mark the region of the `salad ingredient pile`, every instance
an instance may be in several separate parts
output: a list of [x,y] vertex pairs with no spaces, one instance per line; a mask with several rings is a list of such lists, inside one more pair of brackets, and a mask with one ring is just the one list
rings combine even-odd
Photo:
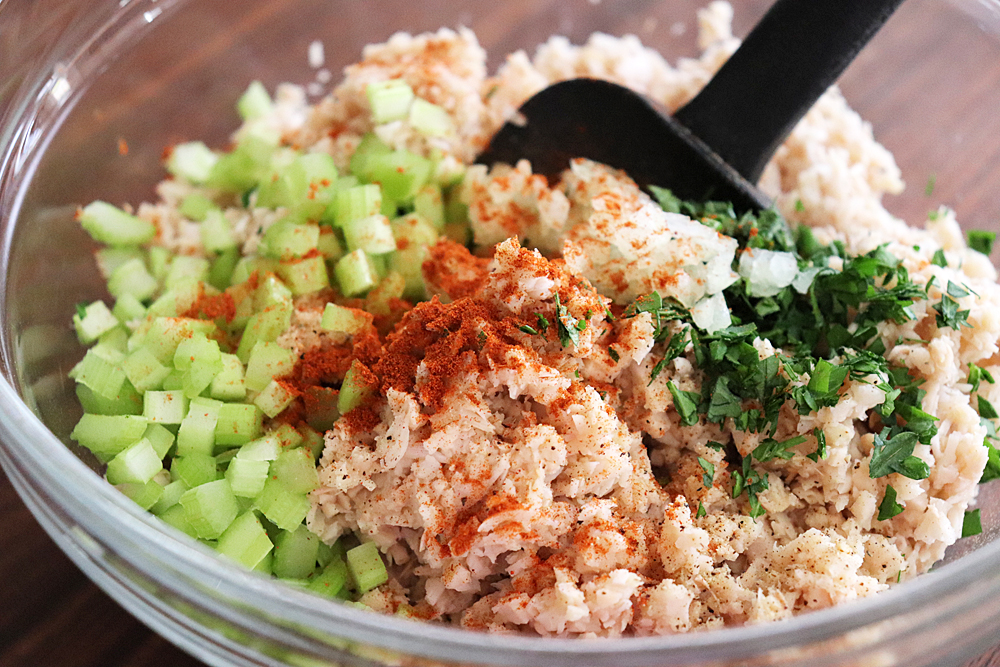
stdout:
[[80,223],[103,246],[96,254],[114,304],[82,304],[73,320],[81,342],[92,346],[71,373],[85,412],[72,436],[107,465],[106,479],[158,517],[246,566],[368,608],[476,629],[564,636],[649,635],[773,620],[873,594],[930,568],[958,538],[978,531],[977,486],[1000,475],[996,436],[1000,288],[988,255],[991,234],[963,237],[951,211],[938,210],[917,230],[884,210],[880,197],[903,189],[897,167],[835,88],[826,93],[778,151],[761,180],[776,209],[738,217],[725,202],[686,202],[657,187],[645,193],[623,172],[580,158],[555,183],[533,173],[529,163],[487,167],[471,164],[496,129],[532,94],[554,81],[581,76],[613,79],[673,109],[690,99],[735,48],[728,4],[715,1],[699,14],[703,55],[673,68],[635,39],[596,34],[582,47],[553,37],[533,56],[514,52],[494,76],[487,76],[484,53],[469,30],[395,36],[368,48],[327,98],[310,107],[301,88],[283,84],[273,97],[255,82],[238,102],[243,122],[226,151],[193,141],[172,147],[157,202],[122,208],[98,200],[79,210]]

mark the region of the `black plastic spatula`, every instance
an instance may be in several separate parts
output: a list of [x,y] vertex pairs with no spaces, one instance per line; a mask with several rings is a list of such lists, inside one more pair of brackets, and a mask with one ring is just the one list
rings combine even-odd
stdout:
[[521,120],[505,124],[476,162],[489,165],[499,162],[513,164],[523,157],[531,162],[533,171],[555,179],[574,157],[585,157],[624,170],[641,186],[655,185],[668,188],[682,199],[731,201],[738,212],[769,207],[771,201],[754,186],[768,160],[801,117],[836,79],[903,0],[777,0],[735,53],[695,98],[671,117],[655,109],[646,99],[626,88],[602,80],[576,79],[554,84],[529,99],[520,109]]

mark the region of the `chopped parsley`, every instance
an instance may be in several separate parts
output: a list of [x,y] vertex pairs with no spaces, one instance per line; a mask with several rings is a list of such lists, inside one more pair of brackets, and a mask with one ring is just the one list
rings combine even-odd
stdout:
[[707,515],[707,513],[702,502],[700,500],[698,507],[695,517],[699,518],[703,517]]
[[896,501],[897,495],[896,491],[891,485],[887,485],[885,491],[883,498],[879,506],[878,520],[883,521],[887,520],[899,514],[903,511],[904,507]]
[[981,522],[980,509],[966,511],[964,517],[962,531],[962,538],[978,535],[982,533],[982,526]]
[[620,355],[614,348],[609,346],[608,353],[613,362],[618,363],[620,359]]
[[931,261],[932,264],[941,267],[947,267],[947,260],[944,253],[943,249],[939,249],[935,251],[935,252]]
[[988,439],[984,439],[984,445],[988,451],[988,459],[981,478],[979,482],[981,484],[1000,478],[1000,450],[998,450],[990,443]]
[[701,457],[698,457],[698,462],[704,473],[702,481],[703,485],[706,489],[712,488],[714,484],[715,465]]
[[772,438],[766,438],[753,450],[752,454],[753,458],[761,462],[770,460],[776,458],[787,460],[792,458],[793,453],[787,450],[806,441],[806,436],[798,436],[784,441],[777,441]]
[[537,328],[541,333],[545,333],[550,324],[548,320],[545,316],[540,313],[535,313],[537,320]]
[[673,398],[674,406],[681,418],[682,425],[690,426],[698,423],[698,414],[697,410],[700,399],[700,394],[693,392],[684,391],[677,388],[673,381],[669,381],[667,386]]
[[523,325],[519,327],[520,331],[521,331],[530,335],[537,335],[539,332],[535,329],[529,325]]
[[827,445],[825,433],[823,430],[817,427],[813,429],[813,434],[817,442],[817,446],[815,451],[806,457],[810,459],[814,461],[814,462],[827,457]]
[[872,479],[885,476],[891,473],[897,473],[914,480],[926,479],[930,472],[927,463],[913,454],[914,449],[919,440],[918,434],[911,431],[905,431],[893,433],[893,429],[886,428],[880,433],[874,434],[873,449],[869,465],[869,474]]
[[801,199],[796,199],[794,207],[795,211],[800,212],[804,212],[805,208],[803,203]]
[[579,336],[578,321],[571,315],[566,307],[561,304],[558,293],[556,293],[555,298],[557,331],[559,339],[563,347],[568,347],[571,343],[575,346],[579,346]]
[[1000,414],[998,414],[994,406],[986,399],[980,395],[977,395],[978,412],[981,417],[986,419],[993,420],[1000,418]]
[[996,233],[987,231],[977,230],[968,231],[967,237],[969,247],[974,250],[986,255],[991,254],[993,245],[996,238]]
[[991,384],[995,383],[992,374],[973,363],[970,363],[967,381],[971,386],[971,391],[973,392],[977,391],[980,385],[983,380]]

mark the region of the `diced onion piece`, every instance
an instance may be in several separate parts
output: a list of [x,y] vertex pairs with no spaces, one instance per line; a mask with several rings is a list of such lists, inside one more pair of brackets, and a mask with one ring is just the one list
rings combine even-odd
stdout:
[[711,333],[727,328],[731,323],[731,315],[723,294],[720,292],[702,299],[691,309],[691,314],[695,324],[706,332]]
[[755,248],[744,251],[740,257],[738,268],[739,275],[747,281],[747,293],[753,297],[764,297],[773,296],[792,283],[798,273],[798,262],[794,254],[763,249]]

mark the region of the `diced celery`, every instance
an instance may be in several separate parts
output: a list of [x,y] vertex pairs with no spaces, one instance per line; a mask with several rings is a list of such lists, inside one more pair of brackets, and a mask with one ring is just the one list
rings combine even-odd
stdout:
[[143,401],[142,397],[129,382],[125,381],[118,393],[112,397],[106,397],[102,396],[83,384],[78,384],[76,388],[76,395],[84,410],[89,413],[104,415],[138,415],[143,413]]
[[221,210],[213,209],[208,211],[200,225],[200,234],[205,251],[211,253],[219,253],[236,247],[237,245],[230,223]]
[[374,542],[368,542],[347,551],[346,560],[348,569],[355,583],[358,593],[364,593],[388,581],[388,574],[378,549]]
[[283,451],[271,465],[271,475],[283,484],[292,492],[307,493],[319,487],[319,479],[315,464],[310,452],[300,448]]
[[120,266],[126,262],[133,259],[145,260],[147,255],[143,248],[131,246],[123,247],[103,247],[96,251],[95,255],[97,263],[100,268],[102,275],[109,276]]
[[149,440],[141,439],[118,454],[108,463],[106,474],[108,481],[113,484],[122,484],[127,483],[144,484],[150,481],[163,468],[162,459],[158,457]]
[[290,323],[293,308],[290,302],[286,304],[278,304],[268,307],[252,316],[248,322],[236,352],[237,357],[244,362],[248,361],[250,350],[259,342],[274,342],[287,329]]
[[140,301],[144,301],[152,297],[159,287],[157,281],[148,271],[142,259],[135,258],[126,262],[117,268],[110,276],[107,283],[108,291],[117,299],[126,294],[130,294]]
[[389,253],[380,255],[374,255],[366,253],[373,272],[374,272],[375,280],[377,282],[383,279],[388,272],[388,261],[391,256],[392,258],[393,253]]
[[88,350],[83,358],[69,373],[69,377],[86,386],[102,397],[109,399],[117,397],[126,381],[126,376],[121,367],[124,356],[119,353],[113,353],[107,348],[101,348],[96,347]]
[[227,529],[239,513],[239,506],[225,478],[192,488],[183,495],[179,502],[185,511],[186,517],[200,539],[216,539]]
[[372,154],[366,158],[361,172],[357,174],[362,180],[371,183],[376,182],[380,184],[383,197],[402,203],[410,202],[418,191],[429,182],[433,169],[431,161],[404,150],[398,150],[390,153]]
[[171,373],[171,368],[160,363],[158,359],[146,347],[140,347],[129,353],[122,365],[124,371],[128,379],[138,391],[142,392],[161,389],[164,379]]
[[308,586],[308,590],[318,594],[330,597],[340,597],[348,582],[349,574],[345,561],[339,558],[335,558],[329,563],[321,573],[313,578]]
[[237,108],[240,115],[243,120],[253,120],[267,115],[271,112],[273,105],[271,98],[266,89],[260,81],[254,80],[249,85],[238,101]]
[[408,120],[411,126],[427,136],[442,136],[454,131],[454,121],[445,109],[420,98],[416,98],[410,107]]
[[276,459],[279,455],[281,451],[281,444],[279,438],[273,434],[269,434],[245,444],[237,451],[236,458],[257,461],[271,461]]
[[286,165],[277,167],[270,179],[264,182],[258,191],[257,206],[268,208],[285,207],[293,217],[301,221],[311,220],[317,221],[326,216],[328,207],[337,188],[338,175],[332,157],[321,152],[302,155],[297,155]]
[[143,413],[149,422],[164,424],[181,424],[188,411],[189,400],[181,390],[171,390],[169,391],[147,391],[143,396]]
[[361,249],[367,253],[375,255],[388,253],[396,250],[397,245],[392,231],[392,227],[388,219],[383,214],[377,214],[368,217],[347,222],[343,226],[344,237],[349,250]]
[[275,417],[279,414],[295,400],[296,395],[285,383],[278,380],[272,380],[254,399],[254,404],[258,406],[265,415],[271,418]]
[[414,100],[414,94],[412,89],[403,79],[394,79],[390,80],[369,83],[366,88],[366,93],[371,109],[373,121],[377,124],[385,123],[406,118],[411,104]]
[[82,309],[82,315],[78,313],[73,315],[73,322],[78,338],[82,344],[90,344],[103,334],[119,325],[119,321],[102,301],[95,301]]
[[368,312],[378,315],[388,315],[391,311],[393,301],[401,298],[407,286],[406,281],[403,276],[394,271],[389,271],[381,282],[367,294],[365,301],[365,308]]
[[421,217],[437,230],[443,229],[445,222],[444,198],[441,189],[437,184],[431,183],[419,189],[414,197],[414,213]]
[[96,241],[112,246],[136,245],[144,243],[152,239],[155,235],[156,230],[153,224],[108,203],[99,200],[91,203],[78,212],[78,218],[82,226]]
[[209,387],[214,379],[223,368],[221,353],[218,343],[202,335],[194,335],[179,344],[174,356],[174,365],[176,369],[183,371],[183,387],[185,394],[188,398],[194,398],[198,396]]
[[259,250],[260,254],[283,260],[288,260],[301,257],[316,249],[320,233],[319,225],[313,224],[301,224],[285,219],[271,225],[263,235],[261,246]]
[[182,371],[172,370],[164,380],[161,389],[164,391],[183,391],[184,385],[184,374]]
[[294,369],[296,358],[292,352],[273,342],[257,342],[251,351],[249,356],[245,374],[245,382],[248,389],[255,391],[262,391],[273,378],[287,375]]
[[216,430],[216,444],[225,446],[230,445],[242,445],[259,437],[262,432],[263,414],[256,405],[228,403],[220,407]]
[[105,332],[98,338],[96,347],[118,351],[125,355],[128,349],[129,332],[126,327],[119,324]]
[[209,211],[218,210],[213,201],[203,194],[196,192],[187,196],[183,199],[179,208],[180,213],[191,220],[200,222],[204,220]]
[[207,279],[210,266],[209,260],[205,258],[185,255],[179,255],[174,257],[163,283],[167,289],[169,289],[179,284],[186,279],[193,279],[199,281],[203,281]]
[[174,255],[170,250],[161,246],[153,246],[148,250],[149,268],[151,275],[159,281],[161,281],[165,279]]
[[158,514],[159,518],[169,525],[194,538],[198,537],[197,533],[187,517],[186,512],[179,502]]
[[193,453],[212,455],[215,448],[215,433],[221,402],[208,399],[195,399],[191,401],[188,413],[181,423],[177,435],[177,455],[183,456]]
[[174,443],[174,434],[165,427],[160,424],[153,423],[148,425],[142,437],[149,441],[158,455],[161,459],[166,458],[167,454]]
[[218,160],[218,156],[202,142],[198,141],[176,144],[171,150],[166,163],[167,170],[172,174],[194,184],[200,184],[204,183]]
[[248,568],[253,569],[271,552],[273,546],[256,514],[252,511],[247,511],[235,519],[219,537],[216,549],[219,553],[238,562]]
[[178,504],[180,498],[190,487],[182,480],[178,479],[167,484],[163,489],[163,493],[153,506],[149,508],[153,514],[160,515]]
[[338,259],[344,254],[344,250],[334,230],[328,226],[324,225],[318,228],[320,232],[317,242],[317,248],[326,260],[334,260]]
[[360,295],[374,286],[377,281],[376,271],[365,252],[359,249],[345,255],[335,264],[335,274],[341,293],[345,296],[350,297]]
[[[309,425],[300,424],[298,428],[303,437],[302,449],[310,452],[314,461],[318,460],[324,448],[325,444],[324,436]],[[336,401],[334,400],[334,406]]]
[[390,256],[389,265],[390,271],[398,274],[403,277],[404,284],[403,297],[418,301],[425,299],[427,295],[427,290],[423,275],[422,266],[428,255],[427,246],[415,244],[408,244]]
[[220,290],[224,290],[231,286],[235,268],[241,256],[238,248],[234,247],[223,251],[211,262],[208,278],[209,284]]
[[253,297],[254,310],[261,311],[276,305],[287,306],[291,307],[292,303],[292,294],[289,288],[282,283],[275,275],[267,275],[262,277],[256,290]]
[[220,476],[218,470],[216,457],[199,453],[192,453],[187,455],[174,457],[171,463],[171,475],[174,480],[182,480],[188,487],[193,488],[218,480]]
[[357,220],[365,219],[380,213],[382,204],[382,194],[380,186],[373,183],[338,190],[335,194],[332,204],[332,209],[336,226],[340,227]]
[[131,415],[101,415],[84,413],[69,436],[74,440],[91,451],[103,461],[107,461],[144,437],[148,422],[144,417]]
[[119,321],[123,323],[141,319],[146,316],[146,308],[133,294],[127,293],[117,299],[112,312]]
[[345,414],[372,397],[377,388],[373,374],[358,361],[354,360],[346,375],[341,387],[338,399],[338,409],[341,414]]
[[277,438],[280,444],[281,451],[287,451],[296,448],[301,445],[303,441],[303,437],[294,426],[286,423],[282,423],[270,433]]
[[182,313],[186,313],[196,304],[202,293],[204,286],[197,278],[185,275],[178,275],[168,290],[164,291],[158,298],[153,301],[147,309],[147,316],[155,318],[162,317],[176,317]]
[[208,392],[212,398],[225,401],[236,401],[244,399],[246,395],[246,387],[244,379],[244,368],[238,357],[224,352],[221,356],[222,369],[213,379]]
[[332,544],[328,544],[321,542],[317,558],[318,565],[322,568],[326,568],[331,563],[338,559],[346,568],[346,548],[344,544],[344,539],[338,539]]
[[315,292],[330,286],[329,277],[323,255],[316,254],[299,259],[285,260],[279,264],[278,273],[292,291],[293,295],[298,296]]
[[318,537],[307,529],[303,524],[291,531],[281,531],[275,541],[275,559],[273,565],[274,574],[281,578],[305,579],[311,575],[316,567],[318,553],[320,541]]
[[173,363],[174,356],[180,343],[198,333],[211,337],[217,335],[218,330],[214,323],[209,321],[186,318],[168,317],[159,317],[153,320],[143,340],[144,344],[162,364]]
[[255,505],[270,521],[283,530],[294,530],[305,518],[310,508],[311,504],[307,496],[303,493],[290,492],[279,480],[268,478],[261,493],[257,497]]
[[266,576],[272,576],[273,551],[265,555],[265,556],[253,569],[253,571]]
[[321,328],[337,333],[356,334],[371,325],[372,320],[371,316],[361,310],[343,307],[329,302],[325,307],[321,321]]
[[242,137],[232,152],[221,155],[206,179],[206,184],[230,192],[243,192],[257,185],[268,173],[274,146],[268,139],[254,134],[249,134]]
[[233,493],[240,497],[253,498],[260,494],[268,477],[270,462],[241,458],[237,455],[230,463],[226,471],[225,476],[230,483]]
[[148,510],[158,502],[164,493],[164,487],[159,484],[154,480],[144,483],[121,483],[116,485],[117,489],[132,500],[144,510]]
[[[328,387],[309,387],[305,390],[304,399],[307,422],[310,427],[324,432],[332,427],[333,423],[339,418],[338,401],[339,391]],[[322,439],[321,437],[318,447],[322,448]]]

